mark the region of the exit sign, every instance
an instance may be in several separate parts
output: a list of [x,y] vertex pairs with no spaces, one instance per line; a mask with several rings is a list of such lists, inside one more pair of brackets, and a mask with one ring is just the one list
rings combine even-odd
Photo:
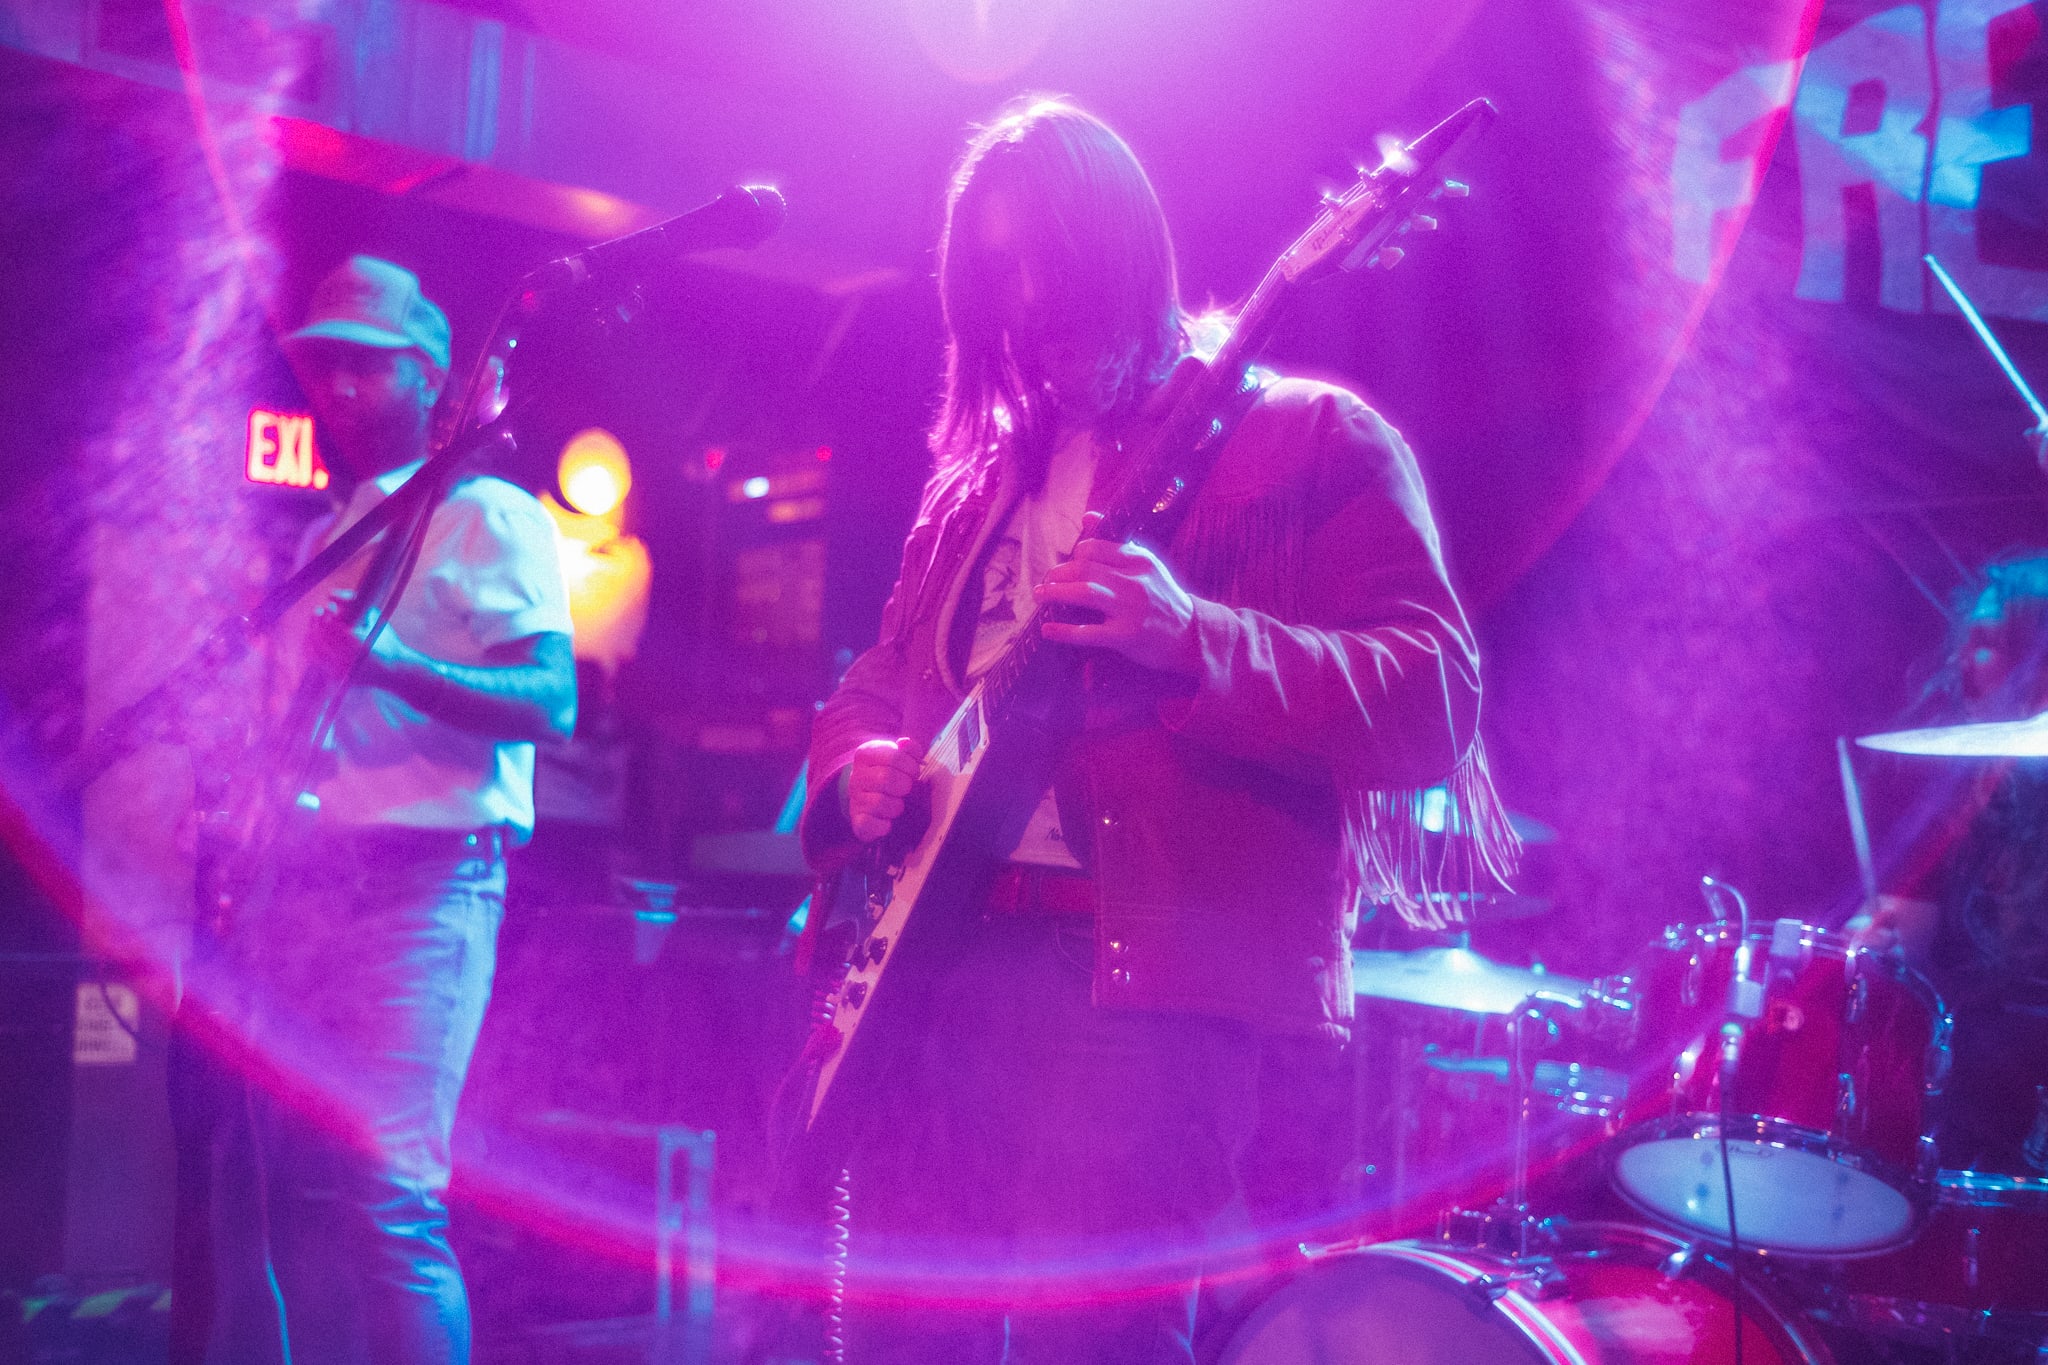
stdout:
[[247,479],[256,483],[306,489],[326,489],[330,476],[315,448],[313,418],[307,414],[268,411],[260,408],[250,410],[245,470]]

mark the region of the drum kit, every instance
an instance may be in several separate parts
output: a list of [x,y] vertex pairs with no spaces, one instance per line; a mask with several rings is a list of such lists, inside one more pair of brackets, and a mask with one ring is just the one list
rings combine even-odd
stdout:
[[[1943,1169],[1936,1137],[1951,1056],[1951,1017],[1929,982],[1900,957],[1794,918],[1753,926],[1738,891],[1707,881],[1710,921],[1669,927],[1618,975],[1589,981],[1498,963],[1464,946],[1354,953],[1356,992],[1386,1033],[1391,1019],[1433,1019],[1433,1041],[1398,1049],[1382,1069],[1395,1134],[1359,1169],[1387,1177],[1391,1205],[1440,1209],[1433,1234],[1304,1246],[1295,1273],[1245,1318],[1219,1357],[1222,1365],[1461,1365],[1469,1362],[1642,1363],[2048,1362],[2048,1176]],[[2048,751],[2048,716],[2036,722],[1871,736],[1868,747],[1972,756]],[[1478,1172],[1474,1153],[1505,1149],[1509,1169]],[[1450,1168],[1457,1178],[1430,1185],[1416,1176]]]

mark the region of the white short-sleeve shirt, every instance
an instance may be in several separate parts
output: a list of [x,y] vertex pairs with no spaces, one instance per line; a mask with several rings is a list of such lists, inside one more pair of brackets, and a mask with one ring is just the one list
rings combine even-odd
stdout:
[[[554,525],[536,498],[505,480],[480,475],[459,482],[432,515],[419,559],[388,625],[406,645],[433,658],[454,664],[481,665],[492,647],[544,632],[570,634],[572,627]],[[489,738],[426,715],[390,691],[358,686],[345,692],[327,746],[333,765],[313,786],[323,823],[457,829],[509,826],[522,841],[533,830],[533,743]],[[324,544],[396,490],[421,467],[417,462],[364,482],[338,515],[309,532],[309,545]],[[308,599],[317,606],[327,598],[318,592]]]

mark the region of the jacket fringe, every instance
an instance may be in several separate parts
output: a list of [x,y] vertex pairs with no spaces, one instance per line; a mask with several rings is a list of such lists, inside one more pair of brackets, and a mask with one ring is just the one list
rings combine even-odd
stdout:
[[1182,531],[1175,538],[1170,559],[1177,575],[1195,594],[1234,605],[1253,606],[1286,621],[1298,619],[1304,543],[1304,509],[1288,500],[1269,496],[1220,504],[1198,501]]
[[[1441,788],[1348,791],[1344,800],[1344,843],[1350,888],[1359,901],[1391,904],[1407,924],[1419,930],[1442,930],[1468,921],[1471,897],[1487,888],[1508,889],[1521,860],[1522,842],[1495,790],[1482,741],[1476,737]],[[1434,797],[1442,797],[1441,837],[1431,838],[1438,822],[1428,809]]]
[[[1520,863],[1521,843],[1496,792],[1482,740],[1476,735],[1442,786],[1428,789],[1352,789],[1343,795],[1345,870],[1355,901],[1393,904],[1405,922],[1418,929],[1439,930],[1468,921],[1471,896],[1484,890],[1507,889]],[[1201,500],[1173,544],[1172,563],[1192,592],[1228,603],[1253,606],[1286,621],[1299,618],[1309,506],[1300,495]],[[1425,837],[1425,807],[1442,798],[1442,837]]]

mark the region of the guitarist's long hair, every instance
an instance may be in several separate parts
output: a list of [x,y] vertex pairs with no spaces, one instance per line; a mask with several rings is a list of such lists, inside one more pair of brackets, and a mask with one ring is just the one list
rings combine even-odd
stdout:
[[1002,330],[1002,291],[1009,283],[964,225],[988,195],[999,190],[1012,201],[1030,259],[1046,269],[1051,296],[1037,306],[1057,314],[1093,347],[1097,358],[1090,401],[1101,425],[1112,431],[1131,414],[1189,346],[1189,322],[1180,303],[1173,249],[1157,193],[1128,145],[1102,121],[1066,100],[1040,95],[1016,100],[972,139],[951,181],[937,259],[939,291],[947,332],[944,394],[929,440],[941,470],[976,462],[1008,442],[1030,488],[1042,480],[1058,418],[1043,376],[1029,372],[1035,357],[1014,355]]

